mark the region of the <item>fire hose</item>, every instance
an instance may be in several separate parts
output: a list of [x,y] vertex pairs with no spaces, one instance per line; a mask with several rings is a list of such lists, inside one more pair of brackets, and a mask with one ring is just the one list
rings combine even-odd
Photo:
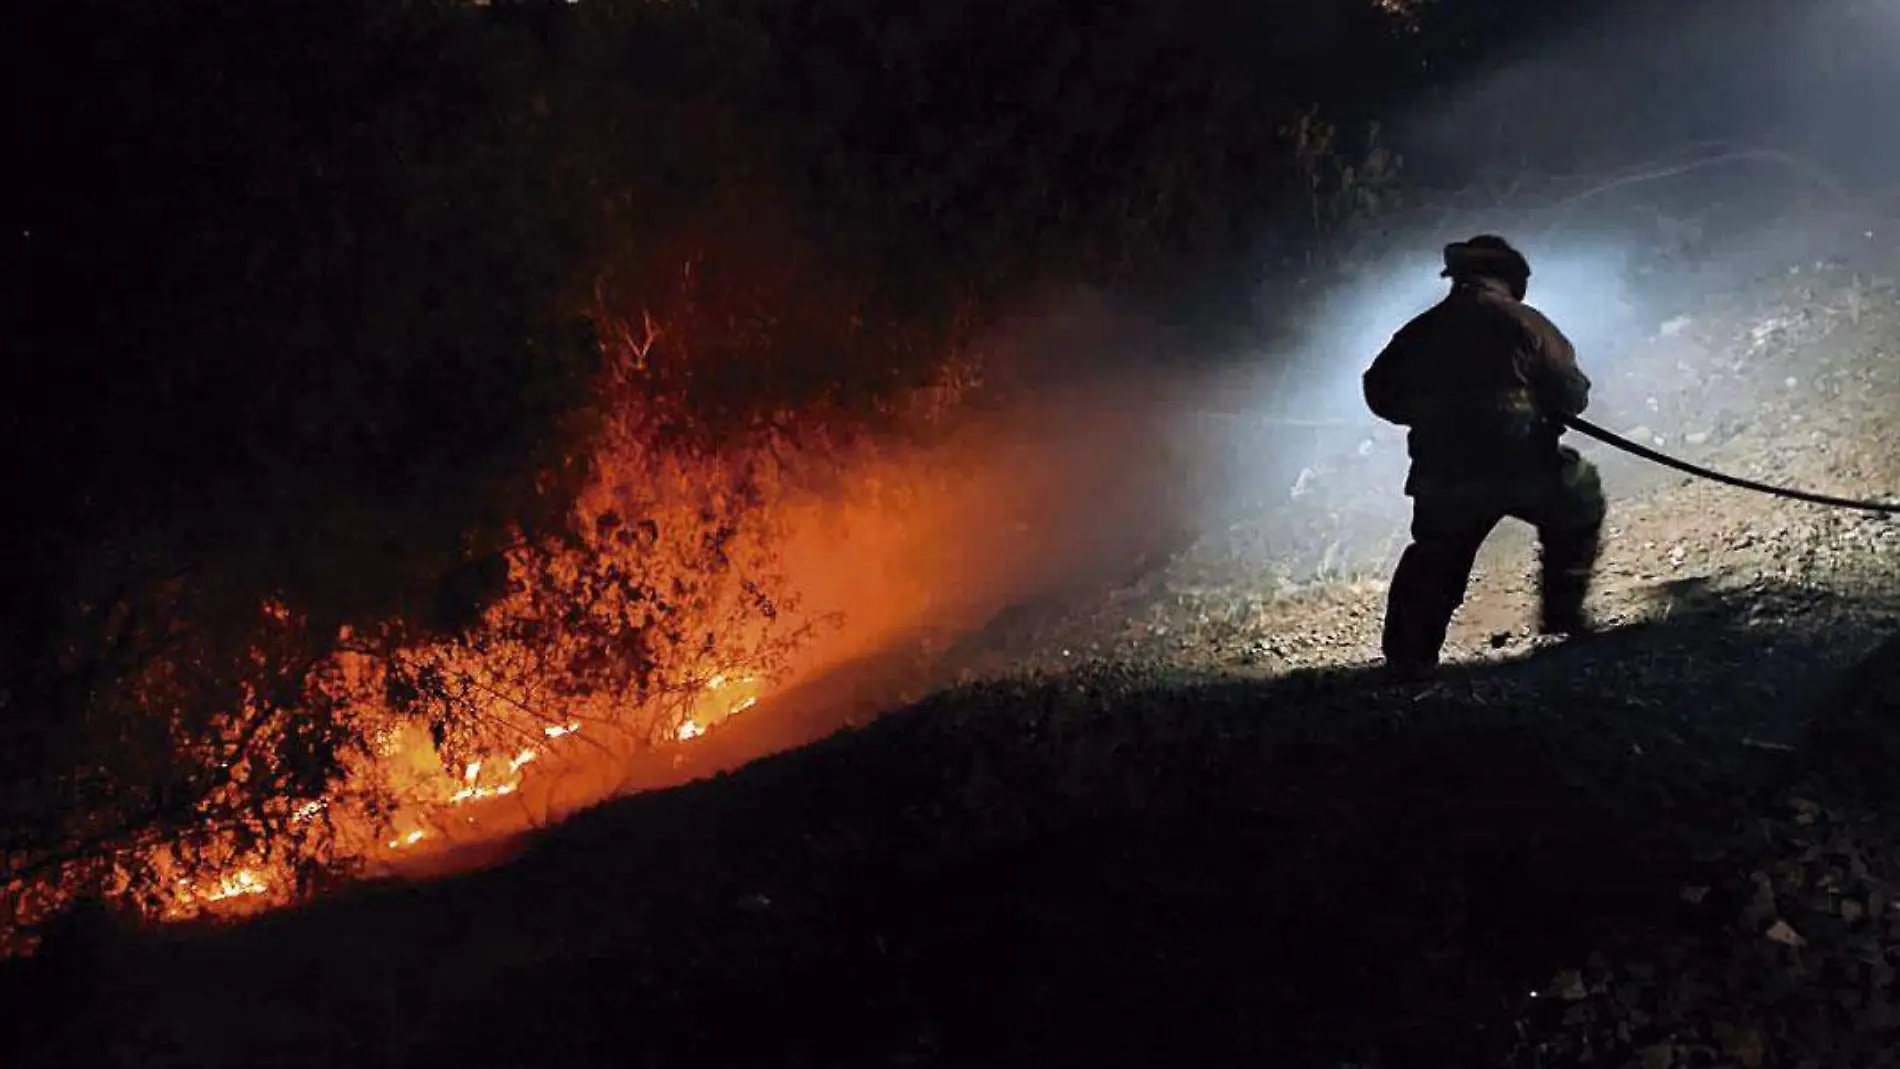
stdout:
[[1675,458],[1632,441],[1577,417],[1567,417],[1563,422],[1571,429],[1612,447],[1661,465],[1699,478],[1778,497],[1830,507],[1888,514],[1900,514],[1900,504],[1850,499],[1777,486],[1726,474]]

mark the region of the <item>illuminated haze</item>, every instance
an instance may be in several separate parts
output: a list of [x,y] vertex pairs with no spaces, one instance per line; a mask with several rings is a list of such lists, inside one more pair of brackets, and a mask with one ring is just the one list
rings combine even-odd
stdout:
[[[1601,383],[1621,369],[1636,342],[1655,337],[1659,326],[1749,284],[1822,259],[1851,264],[1892,236],[1869,231],[1873,198],[1892,195],[1900,165],[1900,69],[1900,0],[1818,2],[1622,4],[1618,12],[1589,21],[1385,124],[1406,162],[1401,178],[1457,176],[1455,190],[1506,189],[1521,175],[1521,191],[1476,211],[1469,196],[1450,213],[1440,205],[1388,223],[1378,249],[1361,260],[1349,279],[1316,293],[1281,283],[1266,303],[1292,304],[1304,327],[1286,350],[1261,354],[1203,390],[1202,404],[1263,418],[1338,422],[1335,433],[1278,434],[1290,456],[1257,447],[1251,462],[1231,466],[1227,500],[1205,502],[1209,520],[1232,516],[1235,502],[1284,502],[1291,474],[1319,455],[1369,441],[1379,446],[1377,460],[1328,472],[1332,479],[1365,479],[1362,492],[1398,495],[1403,432],[1376,422],[1364,411],[1359,376],[1396,328],[1443,296],[1441,245],[1483,231],[1501,232],[1525,251],[1534,269],[1529,298],[1573,339],[1585,370]],[[1711,400],[1747,408],[1747,396]]]
[[[1425,204],[1414,216],[1382,220],[1378,247],[1351,255],[1346,279],[1321,283],[1263,273],[1262,307],[1286,340],[1267,350],[1183,362],[1185,339],[1089,293],[1052,299],[1041,314],[1001,326],[984,344],[1019,385],[1020,407],[997,413],[935,462],[969,474],[964,498],[923,503],[901,531],[868,538],[825,572],[815,600],[860,615],[840,657],[925,628],[959,630],[1012,606],[1109,583],[1236,521],[1284,510],[1302,469],[1355,449],[1363,461],[1327,470],[1335,492],[1373,494],[1393,507],[1355,521],[1369,544],[1391,536],[1402,522],[1403,435],[1364,412],[1359,375],[1397,327],[1442,297],[1440,247],[1479,231],[1502,232],[1525,250],[1534,268],[1530,298],[1574,340],[1585,370],[1601,383],[1616,373],[1635,343],[1716,296],[1816,259],[1850,259],[1868,244],[1858,200],[1900,166],[1900,138],[1870,136],[1900,84],[1887,62],[1900,48],[1900,0],[1808,4],[1708,2],[1661,5],[1625,4],[1386,121],[1387,138],[1405,157],[1402,179],[1461,192],[1525,182],[1514,197]],[[1684,171],[1603,188],[1612,177],[1685,167]],[[825,554],[853,543],[822,539]]]

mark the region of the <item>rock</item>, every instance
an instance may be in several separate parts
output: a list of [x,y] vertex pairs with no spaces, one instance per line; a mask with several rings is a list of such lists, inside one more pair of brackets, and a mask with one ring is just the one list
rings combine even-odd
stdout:
[[1764,935],[1772,941],[1793,947],[1799,947],[1806,944],[1806,940],[1784,920],[1776,920]]
[[1589,994],[1580,970],[1570,969],[1559,972],[1553,979],[1550,985],[1550,993],[1556,997],[1568,1001],[1581,1001]]

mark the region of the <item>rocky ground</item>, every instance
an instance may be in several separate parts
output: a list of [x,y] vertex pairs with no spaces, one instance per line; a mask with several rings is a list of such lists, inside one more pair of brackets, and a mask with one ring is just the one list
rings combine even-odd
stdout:
[[[367,887],[236,930],[77,937],[3,974],[7,1050],[20,1065],[1254,1065],[1299,1066],[1853,1066],[1900,1064],[1900,844],[1890,770],[1900,758],[1900,521],[1773,500],[1685,479],[1587,444],[1616,500],[1596,610],[1613,628],[1590,644],[1546,646],[1530,639],[1532,544],[1508,527],[1488,547],[1453,638],[1453,670],[1431,687],[1388,686],[1369,670],[1403,513],[1395,442],[1348,427],[1317,451],[1275,509],[1258,509],[1127,588],[1011,612],[954,652],[967,681],[852,731],[682,787],[606,805],[542,836],[507,865],[441,882]],[[1802,263],[1659,319],[1639,346],[1606,362],[1591,415],[1611,428],[1734,473],[1836,493],[1900,500],[1900,294],[1893,265]],[[762,723],[800,731],[788,696]]]

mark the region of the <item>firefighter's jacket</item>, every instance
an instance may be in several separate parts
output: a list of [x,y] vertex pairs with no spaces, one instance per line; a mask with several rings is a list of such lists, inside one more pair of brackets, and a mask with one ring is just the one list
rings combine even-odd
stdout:
[[1587,408],[1591,382],[1578,368],[1572,344],[1546,316],[1515,298],[1504,281],[1461,278],[1443,301],[1400,328],[1363,377],[1365,402],[1377,417],[1407,428],[1412,469],[1405,491],[1415,493],[1422,485],[1505,479],[1547,473],[1564,462],[1562,418],[1579,415]]

